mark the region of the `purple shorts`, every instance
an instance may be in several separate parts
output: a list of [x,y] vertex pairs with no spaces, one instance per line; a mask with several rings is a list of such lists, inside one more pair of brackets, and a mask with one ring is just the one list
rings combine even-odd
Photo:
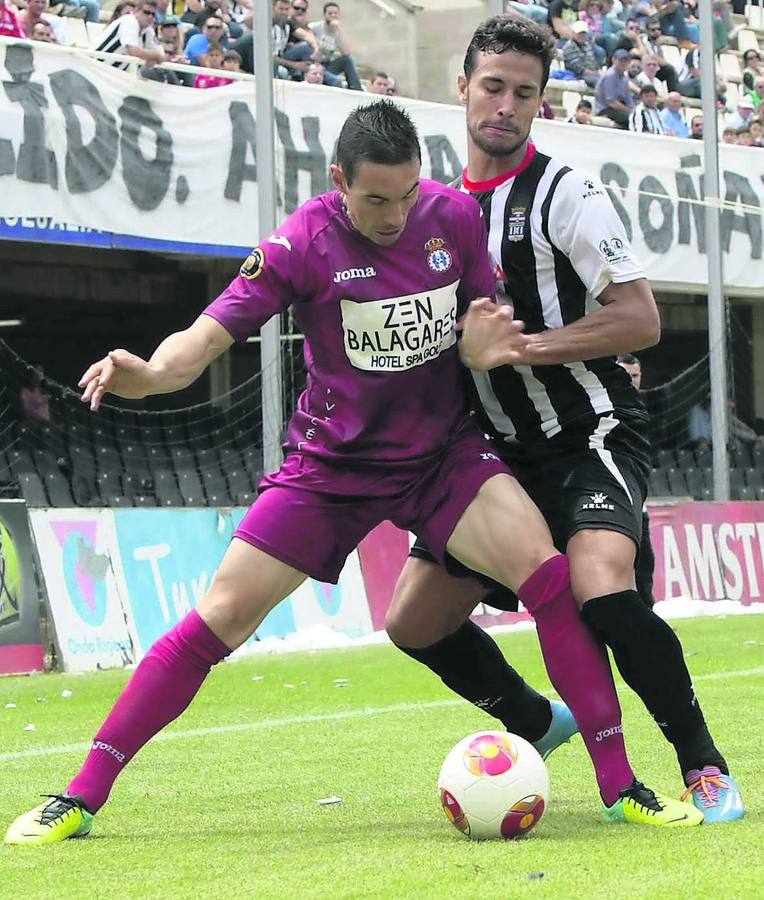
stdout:
[[411,531],[424,540],[435,557],[442,563],[448,541],[456,525],[484,482],[496,474],[509,474],[509,469],[497,456],[488,440],[470,424],[457,432],[440,454],[416,465],[364,466],[339,465],[299,454],[289,454],[279,471],[263,480],[263,491],[244,517],[234,535],[294,568],[320,581],[336,583],[346,559],[368,533],[382,521],[390,520],[400,528]]

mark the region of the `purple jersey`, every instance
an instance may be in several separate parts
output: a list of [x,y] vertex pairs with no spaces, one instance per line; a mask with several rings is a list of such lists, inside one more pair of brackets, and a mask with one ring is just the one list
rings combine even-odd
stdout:
[[285,450],[329,461],[388,464],[419,460],[440,450],[467,417],[464,373],[457,353],[455,323],[472,298],[495,295],[495,277],[488,262],[487,235],[479,205],[470,197],[433,181],[422,180],[419,197],[396,244],[383,248],[360,234],[350,222],[339,191],[310,199],[252,253],[238,276],[206,310],[237,340],[245,340],[273,315],[292,306],[297,323],[304,334],[307,383],[289,427]]

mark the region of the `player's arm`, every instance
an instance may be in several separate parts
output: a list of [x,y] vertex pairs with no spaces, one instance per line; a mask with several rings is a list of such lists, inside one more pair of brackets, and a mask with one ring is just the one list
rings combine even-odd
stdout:
[[657,344],[660,337],[660,318],[649,283],[644,277],[632,281],[608,284],[596,301],[602,305],[599,309],[566,326],[530,335],[527,345],[520,352],[521,364],[530,365],[560,364],[637,351]]
[[104,394],[108,392],[127,399],[140,399],[149,395],[167,393],[183,389],[191,384],[204,372],[208,365],[232,345],[234,338],[217,320],[203,313],[189,328],[171,335],[164,340],[147,361],[123,349],[110,350],[107,356],[90,366],[78,384],[84,390],[80,400],[90,403],[91,410],[96,411]]

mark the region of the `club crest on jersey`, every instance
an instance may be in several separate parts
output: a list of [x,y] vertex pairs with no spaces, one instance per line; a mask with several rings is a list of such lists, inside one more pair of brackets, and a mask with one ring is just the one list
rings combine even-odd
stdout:
[[452,266],[452,256],[448,249],[446,249],[444,240],[440,238],[432,238],[426,242],[424,249],[428,253],[427,262],[430,269],[435,272],[445,272]]
[[526,209],[523,207],[514,207],[510,209],[510,214],[507,219],[507,229],[506,236],[509,241],[518,242],[523,240],[526,220]]
[[262,249],[256,247],[246,259],[240,269],[240,275],[248,280],[254,280],[262,273],[265,263],[265,255]]
[[614,263],[619,262],[627,258],[627,254],[625,250],[623,241],[619,237],[614,237],[608,240],[602,240],[599,244],[599,250],[604,259],[609,263]]

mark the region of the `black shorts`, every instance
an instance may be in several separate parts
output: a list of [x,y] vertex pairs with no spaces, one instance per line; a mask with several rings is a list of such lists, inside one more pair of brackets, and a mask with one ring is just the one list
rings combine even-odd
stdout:
[[[631,538],[639,550],[643,529],[642,511],[647,491],[647,474],[639,461],[627,455],[601,450],[588,450],[570,454],[566,459],[558,458],[531,465],[515,462],[510,464],[514,475],[538,507],[548,524],[556,547],[564,553],[571,536],[582,529],[599,529],[619,532]],[[517,609],[517,600],[511,591],[484,575],[474,572],[449,556],[446,561],[448,573],[460,577],[473,577],[493,593],[484,602],[501,609]],[[417,540],[410,550],[410,556],[436,562],[425,545]]]

